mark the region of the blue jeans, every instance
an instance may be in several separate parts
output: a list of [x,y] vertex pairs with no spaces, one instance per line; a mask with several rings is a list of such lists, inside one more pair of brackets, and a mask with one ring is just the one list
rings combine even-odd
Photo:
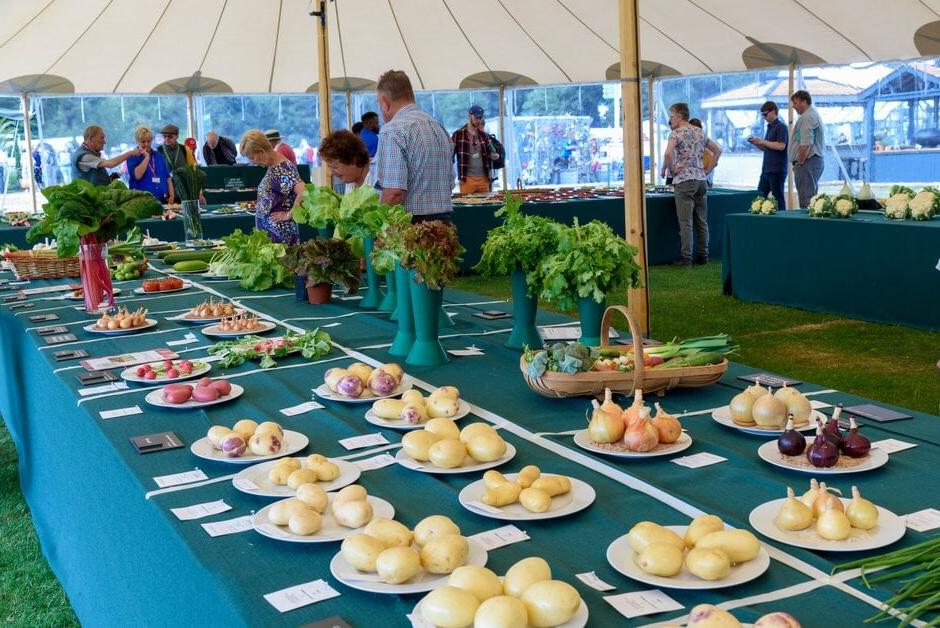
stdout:
[[707,221],[707,184],[705,180],[686,180],[674,185],[674,193],[680,237],[680,261],[692,263],[692,255],[693,225],[695,237],[695,262],[706,262],[708,258],[709,232]]
[[823,171],[824,162],[822,157],[818,155],[813,155],[805,160],[802,166],[795,164],[793,166],[795,186],[797,190],[800,208],[807,208],[810,200],[818,191],[818,182]]
[[782,172],[762,172],[758,186],[758,194],[766,198],[768,193],[772,193],[774,198],[778,201],[778,210],[786,210],[785,182],[787,175],[787,171]]

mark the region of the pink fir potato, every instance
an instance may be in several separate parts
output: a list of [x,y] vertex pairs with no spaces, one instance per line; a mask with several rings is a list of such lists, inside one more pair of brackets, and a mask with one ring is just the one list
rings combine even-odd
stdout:
[[192,390],[192,400],[199,402],[208,402],[217,400],[220,396],[218,390],[210,386],[198,386]]

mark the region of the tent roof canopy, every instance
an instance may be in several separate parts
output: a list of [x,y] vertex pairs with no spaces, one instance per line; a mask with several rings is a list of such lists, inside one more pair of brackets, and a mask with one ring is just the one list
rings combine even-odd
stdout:
[[[191,90],[248,93],[303,93],[317,82],[314,18],[308,12],[319,0],[152,0],[44,0],[40,2],[3,2],[0,6],[0,90],[8,92],[175,93]],[[366,89],[388,68],[404,69],[418,90],[605,81],[619,59],[618,2],[614,0],[331,0],[327,2],[331,84],[339,78],[345,89]],[[880,0],[784,0],[773,5],[774,19],[768,19],[768,5],[747,0],[640,0],[640,45],[642,58],[650,61],[653,76],[742,71],[753,68],[797,64],[844,64],[940,55],[940,0],[897,0],[889,5]]]

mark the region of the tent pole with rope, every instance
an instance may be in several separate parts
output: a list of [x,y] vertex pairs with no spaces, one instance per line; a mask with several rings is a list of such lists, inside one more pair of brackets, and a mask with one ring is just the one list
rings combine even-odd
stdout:
[[[319,0],[318,4],[319,10],[311,13],[317,18],[317,45],[319,110],[320,136],[321,142],[331,131],[330,87],[329,58],[329,43],[327,25],[326,0]],[[321,162],[319,171],[321,185],[329,185],[331,180],[329,166]]]

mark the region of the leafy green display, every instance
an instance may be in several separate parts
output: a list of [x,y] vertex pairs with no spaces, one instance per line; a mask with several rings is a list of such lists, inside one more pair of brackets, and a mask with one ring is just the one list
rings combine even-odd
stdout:
[[289,273],[306,277],[306,287],[312,287],[320,283],[342,284],[348,294],[358,291],[360,276],[360,259],[354,253],[349,243],[341,239],[316,237],[298,245],[288,248],[285,256],[278,261]]
[[77,255],[80,241],[90,243],[105,243],[131,228],[138,219],[144,219],[160,212],[162,208],[159,202],[148,192],[128,189],[121,181],[115,181],[107,186],[96,186],[82,179],[78,179],[68,184],[46,188],[42,191],[48,200],[43,206],[44,215],[41,221],[34,225],[27,234],[27,240],[32,243],[50,235],[56,239],[58,257],[71,257]]
[[249,360],[260,360],[259,368],[269,368],[277,365],[274,357],[282,357],[298,352],[308,361],[329,354],[333,348],[332,340],[328,333],[316,329],[302,334],[296,334],[290,331],[281,338],[265,338],[255,335],[245,336],[235,340],[218,342],[208,349],[208,353],[222,355],[217,365],[221,368],[229,368],[238,366]]
[[403,230],[401,242],[403,249],[400,261],[402,267],[415,271],[415,282],[425,284],[432,289],[440,289],[455,277],[459,269],[460,257],[465,250],[459,243],[455,226],[438,220],[411,225]]
[[286,254],[285,245],[272,242],[266,231],[254,230],[249,236],[237,228],[232,234],[223,238],[226,247],[213,257],[210,263],[211,272],[234,279],[241,279],[240,286],[246,290],[261,291],[277,287],[290,287],[293,278],[278,260]]
[[592,298],[599,303],[603,301],[608,293],[617,288],[641,286],[640,271],[635,259],[637,249],[615,234],[609,225],[597,220],[592,221],[582,226],[575,217],[573,226],[560,229],[557,250],[543,259],[537,270],[530,274],[533,280],[542,286],[540,298],[555,301],[562,309],[574,309],[579,298]]
[[335,225],[339,221],[341,196],[330,187],[307,184],[300,203],[292,208],[292,218],[299,224],[308,224],[315,228],[322,229]]
[[403,209],[402,205],[386,206],[383,218],[383,224],[379,232],[372,255],[372,262],[374,270],[381,275],[393,271],[396,262],[400,261],[404,251],[402,237],[405,230],[410,227],[412,215]]

